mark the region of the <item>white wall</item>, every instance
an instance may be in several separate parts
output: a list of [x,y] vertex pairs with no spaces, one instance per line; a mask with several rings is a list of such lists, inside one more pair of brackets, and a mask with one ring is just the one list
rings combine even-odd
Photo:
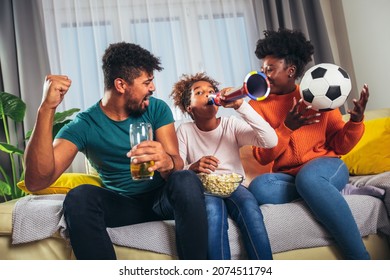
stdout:
[[386,0],[342,0],[343,7],[352,59],[356,79],[357,87],[359,91],[364,83],[368,84],[370,91],[370,98],[366,109],[376,109],[390,107],[390,91],[388,85],[390,81],[390,1]]

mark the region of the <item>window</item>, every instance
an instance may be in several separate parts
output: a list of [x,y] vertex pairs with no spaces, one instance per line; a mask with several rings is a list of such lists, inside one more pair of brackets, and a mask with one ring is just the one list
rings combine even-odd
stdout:
[[53,73],[64,73],[72,79],[72,86],[64,102],[64,109],[77,107],[83,110],[95,103],[103,96],[103,78],[101,68],[101,58],[109,43],[124,41],[135,43],[149,50],[161,60],[164,70],[155,74],[156,91],[155,96],[164,100],[171,106],[176,121],[185,118],[179,110],[175,108],[169,96],[173,85],[183,73],[193,74],[202,70],[221,83],[221,87],[240,86],[247,73],[258,68],[258,63],[253,53],[257,36],[251,2],[247,0],[231,1],[121,1],[73,1],[43,0],[49,53]]

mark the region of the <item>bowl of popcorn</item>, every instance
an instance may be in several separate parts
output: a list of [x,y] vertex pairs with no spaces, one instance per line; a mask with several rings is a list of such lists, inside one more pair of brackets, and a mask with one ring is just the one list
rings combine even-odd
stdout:
[[203,184],[205,191],[205,193],[222,197],[227,197],[231,195],[243,181],[243,176],[239,174],[235,173],[221,174],[213,174],[199,173],[198,176]]

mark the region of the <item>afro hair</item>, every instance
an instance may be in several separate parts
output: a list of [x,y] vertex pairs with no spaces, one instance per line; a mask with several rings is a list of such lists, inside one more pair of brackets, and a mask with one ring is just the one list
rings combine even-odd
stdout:
[[314,47],[309,40],[307,40],[302,32],[297,30],[280,29],[277,31],[268,30],[264,31],[264,38],[257,41],[255,53],[258,59],[262,59],[267,56],[273,56],[280,59],[284,59],[287,64],[294,65],[297,67],[297,71],[296,76],[300,78],[303,74],[305,66],[312,60],[312,56],[314,52]]
[[190,105],[191,101],[191,88],[194,83],[201,81],[205,81],[211,84],[217,93],[219,83],[213,79],[208,76],[203,72],[193,75],[183,74],[178,82],[174,84],[171,94],[170,94],[173,99],[175,106],[179,107],[182,112],[185,113],[187,112],[186,108]]

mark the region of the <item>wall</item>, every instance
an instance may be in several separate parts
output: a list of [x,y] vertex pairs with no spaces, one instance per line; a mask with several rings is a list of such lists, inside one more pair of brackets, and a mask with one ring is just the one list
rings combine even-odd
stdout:
[[390,81],[390,72],[389,68],[390,64],[390,18],[388,14],[390,10],[390,1],[386,0],[374,0],[370,1],[362,0],[342,0],[342,5],[344,12],[345,19],[355,76],[358,89],[366,82],[370,90],[370,99],[366,109],[374,109],[390,107],[390,95],[388,88],[388,84]]

